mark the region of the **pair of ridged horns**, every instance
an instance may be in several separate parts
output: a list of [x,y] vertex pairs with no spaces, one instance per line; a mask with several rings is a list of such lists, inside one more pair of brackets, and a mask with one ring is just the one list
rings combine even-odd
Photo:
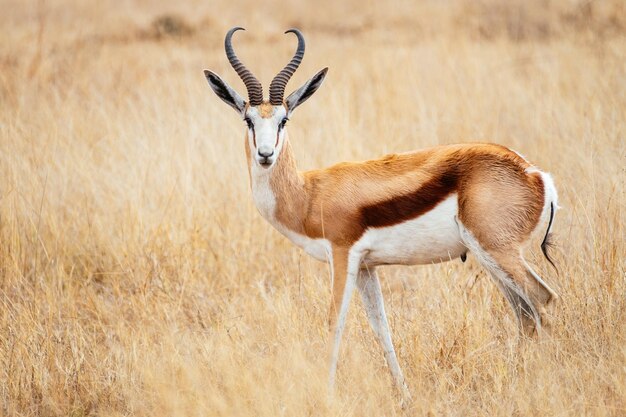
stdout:
[[[260,105],[263,101],[263,97],[262,86],[258,79],[252,74],[238,58],[235,53],[232,44],[232,36],[237,30],[246,30],[241,27],[234,27],[227,32],[225,39],[225,52],[230,63],[244,83],[247,89],[250,105],[255,106]],[[295,72],[303,59],[305,48],[305,42],[302,33],[296,29],[290,29],[284,33],[294,33],[298,39],[298,43],[296,51],[290,62],[275,76],[270,85],[269,96],[269,100],[272,105],[281,105],[283,102],[285,88],[289,80]]]

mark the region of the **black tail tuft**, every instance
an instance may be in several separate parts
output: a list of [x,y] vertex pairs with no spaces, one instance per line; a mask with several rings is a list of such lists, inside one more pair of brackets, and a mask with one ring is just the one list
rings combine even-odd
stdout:
[[548,253],[548,249],[553,248],[555,245],[552,238],[552,234],[550,232],[551,227],[554,217],[554,205],[551,201],[550,206],[551,211],[550,213],[550,217],[546,233],[543,240],[541,244],[541,250],[545,257],[555,270],[557,274],[559,273],[558,269]]

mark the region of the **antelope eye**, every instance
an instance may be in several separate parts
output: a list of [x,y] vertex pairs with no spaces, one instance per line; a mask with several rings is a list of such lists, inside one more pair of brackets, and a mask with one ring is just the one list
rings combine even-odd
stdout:
[[253,128],[253,124],[251,120],[252,119],[246,118],[244,120],[246,123],[249,129],[252,129]]
[[284,118],[280,123],[279,127],[280,126],[282,128],[284,127],[289,119],[288,118]]

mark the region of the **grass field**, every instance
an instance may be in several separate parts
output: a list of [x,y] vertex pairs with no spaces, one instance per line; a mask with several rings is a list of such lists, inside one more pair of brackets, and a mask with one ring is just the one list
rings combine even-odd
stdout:
[[[1,0],[0,29],[0,415],[13,416],[384,416],[626,416],[626,4],[621,1],[511,1],[295,2],[192,1],[176,6],[157,1]],[[433,266],[380,268],[384,294],[398,355],[415,402],[404,412],[357,296],[353,301],[343,342],[334,401],[327,401],[326,320],[330,297],[328,267],[309,258],[265,223],[253,206],[244,154],[244,123],[210,91],[201,70],[211,68],[241,92],[246,91],[223,54],[223,35],[235,24],[248,28],[233,39],[238,54],[266,85],[292,55],[296,40],[281,33],[290,26],[300,27],[307,39],[307,54],[287,89],[288,93],[325,66],[331,67],[323,87],[293,116],[288,130],[301,170],[440,144],[489,140],[514,148],[555,178],[562,208],[556,218],[558,276],[536,252],[529,257],[560,295],[551,317],[551,334],[536,341],[518,339],[514,318],[496,287],[472,258]]]

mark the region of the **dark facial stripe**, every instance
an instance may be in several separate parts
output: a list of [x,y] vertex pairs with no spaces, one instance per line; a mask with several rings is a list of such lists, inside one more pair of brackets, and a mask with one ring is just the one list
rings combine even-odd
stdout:
[[421,187],[412,193],[404,194],[376,204],[362,207],[360,211],[361,219],[361,224],[364,229],[370,227],[388,227],[417,217],[431,210],[448,196],[456,191],[459,177],[458,173],[452,170],[436,176],[422,185]]

